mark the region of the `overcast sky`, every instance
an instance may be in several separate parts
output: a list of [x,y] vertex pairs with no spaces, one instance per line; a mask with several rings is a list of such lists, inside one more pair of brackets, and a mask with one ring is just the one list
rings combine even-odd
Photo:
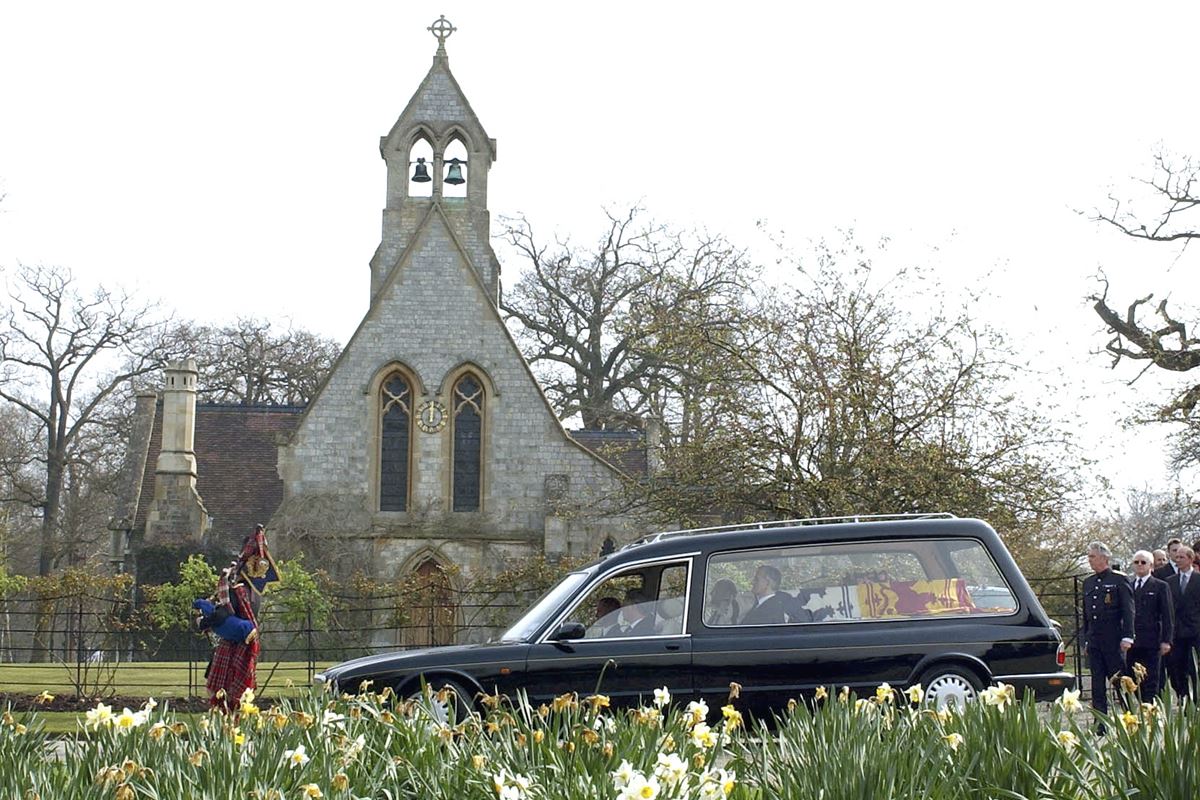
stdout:
[[[1051,378],[1063,377],[1079,436],[1117,487],[1167,482],[1157,435],[1118,425],[1130,403],[1182,380],[1150,375],[1130,390],[1131,368],[1109,371],[1099,325],[1086,300],[1101,267],[1110,278],[1114,300],[1171,292],[1180,311],[1199,294],[1196,254],[1125,241],[1077,214],[1104,202],[1110,188],[1127,194],[1159,145],[1200,156],[1200,108],[1193,64],[1200,3],[1109,5],[1090,3],[568,3],[392,2],[345,3],[3,3],[0,15],[0,266],[39,262],[66,265],[85,281],[117,282],[190,318],[219,321],[250,314],[286,321],[346,341],[367,307],[369,260],[378,241],[386,172],[377,147],[430,65],[436,43],[425,28],[443,12],[459,29],[447,42],[451,68],[499,150],[489,183],[492,217],[523,212],[541,229],[592,237],[603,206],[642,201],[659,220],[718,231],[757,249],[759,219],[797,245],[851,226],[865,238],[890,236],[900,254],[932,265],[949,285],[984,291],[977,315],[1003,325]],[[508,282],[519,266],[503,254]]]

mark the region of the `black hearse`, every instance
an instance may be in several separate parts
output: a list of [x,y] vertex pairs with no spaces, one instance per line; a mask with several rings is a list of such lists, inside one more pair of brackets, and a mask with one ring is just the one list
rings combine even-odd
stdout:
[[676,700],[704,699],[713,707],[725,701],[731,681],[740,684],[743,708],[761,714],[823,686],[869,692],[885,681],[898,688],[921,683],[931,703],[969,701],[986,685],[1001,681],[1045,698],[1074,685],[1060,636],[993,528],[981,521],[938,514],[815,519],[660,533],[645,537],[588,566],[569,573],[495,642],[392,653],[351,660],[324,671],[316,680],[353,693],[365,679],[408,696],[417,692],[423,680],[437,688],[449,683],[463,697],[524,689],[534,704],[568,691],[609,694],[614,704],[633,703],[665,685]]

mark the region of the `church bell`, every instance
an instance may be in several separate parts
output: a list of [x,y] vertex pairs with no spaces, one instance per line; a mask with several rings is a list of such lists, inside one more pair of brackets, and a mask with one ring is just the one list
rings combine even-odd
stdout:
[[467,162],[456,158],[452,158],[447,161],[448,169],[445,179],[445,183],[453,185],[459,185],[465,183],[465,179],[462,174],[461,165]]
[[425,158],[419,157],[416,162],[413,175],[411,181],[422,183],[431,181],[425,161]]

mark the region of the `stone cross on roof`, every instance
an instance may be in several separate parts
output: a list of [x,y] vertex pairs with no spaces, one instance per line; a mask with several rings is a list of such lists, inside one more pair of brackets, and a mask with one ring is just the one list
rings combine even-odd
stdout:
[[444,44],[446,39],[457,30],[445,17],[444,15],[440,15],[438,19],[427,29],[437,38],[439,43],[437,51],[439,55],[445,55],[445,49]]

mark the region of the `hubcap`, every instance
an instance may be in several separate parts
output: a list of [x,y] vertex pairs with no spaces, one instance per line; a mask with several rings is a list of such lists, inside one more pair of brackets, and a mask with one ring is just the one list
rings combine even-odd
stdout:
[[942,674],[931,680],[926,688],[926,698],[928,703],[938,710],[942,710],[951,705],[961,711],[968,702],[975,700],[977,696],[977,692],[973,685],[965,678],[956,674]]

